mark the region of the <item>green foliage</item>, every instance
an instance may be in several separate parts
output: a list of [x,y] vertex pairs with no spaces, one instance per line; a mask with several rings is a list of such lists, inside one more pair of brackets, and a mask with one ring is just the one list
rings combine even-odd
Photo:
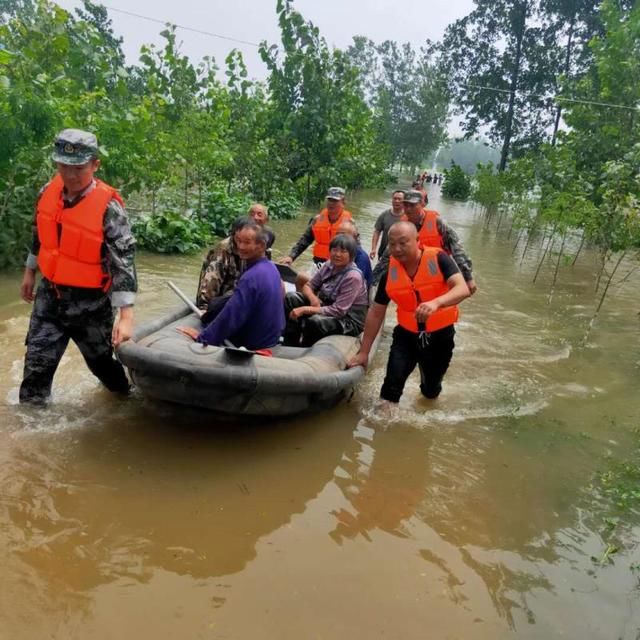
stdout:
[[501,180],[501,176],[495,171],[492,162],[485,165],[478,163],[475,175],[471,198],[480,205],[487,208],[495,207],[503,202],[504,196],[504,187]]
[[293,10],[291,0],[278,0],[277,7],[282,42],[281,46],[262,43],[260,53],[270,73],[268,84],[271,100],[270,131],[287,172],[286,177],[302,188],[304,199],[309,202],[320,199],[328,186],[337,184],[349,188],[364,186],[384,173],[386,158],[377,144],[374,122],[361,90],[359,70],[343,52],[330,48],[315,26]]
[[171,211],[162,211],[152,215],[146,215],[135,218],[132,222],[132,228],[139,247],[161,253],[190,253],[196,251],[206,244],[211,237],[211,233],[206,222]]
[[471,182],[469,177],[456,163],[452,161],[451,168],[444,170],[445,180],[442,186],[442,195],[449,198],[461,200],[466,200],[469,196],[471,192]]
[[380,149],[386,153],[389,165],[401,164],[411,172],[422,163],[423,159],[436,150],[445,140],[449,101],[446,89],[446,83],[432,60],[430,42],[416,52],[410,42],[401,45],[389,40],[377,44],[361,36],[355,36],[353,45],[347,50],[348,57],[360,71],[360,83],[363,94],[374,112],[376,136]]
[[464,116],[462,127],[468,135],[475,134],[485,128],[490,141],[501,146],[500,171],[504,170],[512,150],[519,152],[539,145],[552,122],[553,116],[548,97],[554,88],[559,59],[553,32],[545,29],[544,14],[535,0],[476,0],[474,11],[448,26],[441,47],[442,63],[447,72],[451,91],[456,99],[459,112]]

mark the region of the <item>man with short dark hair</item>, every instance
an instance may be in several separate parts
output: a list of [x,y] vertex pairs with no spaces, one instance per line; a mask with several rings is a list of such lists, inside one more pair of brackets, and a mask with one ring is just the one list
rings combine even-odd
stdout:
[[313,261],[318,267],[329,259],[329,245],[331,241],[337,234],[340,226],[345,219],[352,219],[352,214],[344,208],[345,190],[340,187],[332,187],[327,190],[326,201],[326,208],[310,220],[306,230],[290,251],[288,255],[279,261],[283,264],[292,264],[295,259],[313,244]]
[[[392,224],[400,220],[404,214],[403,203],[405,192],[402,190],[395,190],[392,195],[391,208],[384,211],[379,215],[374,225],[374,231],[372,239],[371,250],[369,257],[373,260],[376,256],[376,246],[378,248],[377,255],[379,260],[382,257],[387,246],[387,241],[388,231]],[[380,241],[380,245],[378,246],[378,241]]]
[[387,307],[392,300],[396,303],[398,324],[394,329],[385,378],[380,394],[381,400],[395,404],[399,402],[407,379],[418,364],[420,370],[422,395],[433,400],[441,393],[443,378],[449,366],[454,347],[455,323],[458,317],[457,304],[471,294],[455,262],[442,250],[431,247],[419,247],[417,229],[412,223],[404,221],[393,225],[389,232],[389,248],[391,255],[388,269],[380,281],[373,304],[367,315],[361,347],[348,366],[367,366],[371,347],[384,321]]
[[266,246],[266,235],[262,227],[251,220],[244,220],[237,227],[234,233],[234,242],[238,255],[246,266],[227,303],[214,320],[208,324],[201,332],[190,327],[179,327],[178,330],[205,345],[222,346],[228,340],[238,347],[243,346],[250,350],[268,349],[277,345],[285,325],[282,285],[278,270],[265,256]]
[[[49,398],[53,377],[70,339],[76,343],[92,373],[112,392],[128,393],[129,384],[122,365],[113,358],[113,348],[132,337],[133,307],[137,285],[134,261],[135,245],[122,199],[115,189],[94,176],[100,165],[97,140],[94,134],[76,129],[65,129],[56,136],[52,158],[56,164],[57,174],[42,190],[37,201],[31,249],[26,263],[20,295],[26,302],[33,302],[37,267],[43,277],[38,287],[29,327],[23,379],[19,394],[20,401],[42,404]],[[118,312],[114,322],[114,308]]]

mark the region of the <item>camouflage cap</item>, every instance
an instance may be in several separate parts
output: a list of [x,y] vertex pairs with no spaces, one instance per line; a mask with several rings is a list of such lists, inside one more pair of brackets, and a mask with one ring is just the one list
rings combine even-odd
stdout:
[[333,200],[343,200],[345,196],[345,190],[340,187],[330,187],[327,192],[326,198]]
[[423,196],[421,192],[416,190],[410,190],[405,193],[403,200],[403,202],[414,204],[422,203],[422,198]]
[[92,133],[76,129],[65,129],[58,134],[54,142],[54,150],[51,158],[56,162],[68,165],[82,165],[97,157],[98,153],[98,144],[96,136]]

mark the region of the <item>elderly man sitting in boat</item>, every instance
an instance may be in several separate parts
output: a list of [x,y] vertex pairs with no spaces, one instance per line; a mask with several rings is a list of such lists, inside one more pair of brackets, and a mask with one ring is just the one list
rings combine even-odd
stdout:
[[234,240],[235,230],[248,220],[252,220],[258,225],[264,229],[266,241],[266,256],[270,258],[271,248],[275,240],[275,234],[267,225],[269,219],[267,207],[260,203],[253,203],[249,208],[247,216],[243,216],[234,221],[229,236],[216,244],[207,254],[200,273],[196,303],[198,307],[204,311],[203,323],[212,322],[228,301],[239,279],[245,268],[244,264],[237,251]]
[[351,235],[339,234],[331,240],[329,247],[329,259],[302,288],[302,292],[288,293],[285,298],[285,313],[287,317],[287,324],[284,334],[284,344],[288,346],[310,346],[325,336],[334,335],[358,336],[363,329],[368,305],[367,285],[361,272],[354,263],[358,246],[356,241]]
[[179,331],[205,345],[222,346],[228,341],[237,347],[242,346],[249,350],[258,350],[269,349],[277,344],[285,326],[282,285],[278,270],[266,256],[267,235],[263,227],[246,218],[243,222],[237,224],[233,238],[238,256],[245,263],[245,269],[240,277],[232,294],[222,310],[201,332],[191,327],[178,327]]

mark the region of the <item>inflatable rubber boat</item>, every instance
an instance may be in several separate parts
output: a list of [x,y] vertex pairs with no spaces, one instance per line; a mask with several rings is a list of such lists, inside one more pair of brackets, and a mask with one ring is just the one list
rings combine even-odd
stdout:
[[186,304],[164,317],[142,324],[134,333],[133,340],[122,344],[117,350],[117,357],[127,368],[134,383],[143,394],[151,398],[200,408],[227,415],[284,416],[330,408],[350,393],[364,374],[363,368],[346,369],[346,363],[359,350],[360,338],[330,335],[308,348],[278,346],[273,348],[273,358],[236,348],[204,346],[175,331],[178,326],[201,328],[200,320]]

